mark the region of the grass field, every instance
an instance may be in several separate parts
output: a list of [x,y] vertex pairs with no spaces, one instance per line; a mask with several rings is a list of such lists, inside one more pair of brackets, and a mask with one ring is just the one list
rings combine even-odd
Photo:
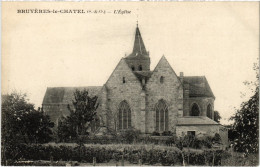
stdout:
[[227,159],[222,161],[222,166],[259,166],[259,154],[251,154],[246,157],[242,154],[244,153],[235,152],[231,152],[231,157]]

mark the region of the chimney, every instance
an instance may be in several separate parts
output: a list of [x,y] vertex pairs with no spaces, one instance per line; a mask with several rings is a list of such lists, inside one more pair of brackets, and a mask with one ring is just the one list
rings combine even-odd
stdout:
[[183,82],[183,72],[180,72],[180,80],[182,84]]

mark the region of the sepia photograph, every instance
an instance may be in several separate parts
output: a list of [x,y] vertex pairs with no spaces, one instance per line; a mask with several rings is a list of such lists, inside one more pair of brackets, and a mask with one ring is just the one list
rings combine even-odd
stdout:
[[259,2],[105,2],[63,2],[14,2],[2,2],[1,57],[1,166],[8,166],[259,166]]

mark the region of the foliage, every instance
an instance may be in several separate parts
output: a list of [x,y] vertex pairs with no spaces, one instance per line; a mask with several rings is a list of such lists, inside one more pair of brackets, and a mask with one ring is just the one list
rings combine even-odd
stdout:
[[96,118],[96,110],[98,107],[97,100],[97,96],[92,97],[92,98],[88,96],[88,92],[85,90],[81,91],[77,89],[74,93],[74,99],[72,103],[73,104],[73,108],[71,108],[68,104],[68,108],[70,112],[70,115],[65,118],[61,118],[59,122],[58,129],[58,135],[60,139],[65,140],[76,138],[80,135],[87,135],[88,133],[87,131],[90,125],[90,122],[95,120]]
[[213,143],[221,143],[221,138],[219,134],[217,132],[214,137],[208,136],[206,136],[202,138],[198,138],[195,136],[189,135],[185,135],[181,137],[177,138],[177,140],[175,142],[177,147],[181,150],[185,147],[198,149],[205,148],[212,148]]
[[234,129],[237,133],[238,137],[235,140],[235,149],[242,152],[249,153],[254,153],[258,152],[258,139],[259,133],[258,135],[259,129],[259,94],[258,87],[254,95],[247,102],[243,102],[241,105],[241,109],[236,112],[235,116],[234,116],[230,119],[235,121],[233,125]]
[[[259,137],[259,87],[258,81],[259,77],[259,72],[258,74],[259,67],[256,63],[254,66],[254,70],[256,70],[256,75],[257,81],[254,83],[245,82],[246,85],[257,86],[254,90],[254,95],[250,97],[251,98],[247,101],[242,103],[239,109],[236,111],[235,115],[230,118],[230,119],[234,121],[233,126],[233,128],[236,133],[236,137],[234,141],[235,147],[234,147],[236,151],[245,152],[246,154],[251,153],[257,153],[258,151],[259,145],[258,143]],[[253,90],[252,87],[251,90]]]
[[230,128],[229,130],[228,128],[228,138],[233,144],[235,140],[236,139],[238,138],[238,134],[237,133],[234,129]]
[[171,136],[171,137],[167,139],[165,144],[168,146],[171,146],[176,143],[177,139],[176,135],[175,135]]
[[163,131],[162,136],[173,136],[173,133],[170,131]]
[[92,135],[79,135],[78,138],[65,138],[61,141],[63,141],[67,143],[80,143],[79,140],[81,140],[81,143],[90,144],[129,144],[133,143],[152,144],[157,144],[170,146],[174,146],[175,142],[177,141],[176,136],[155,136],[141,135],[139,131],[131,132],[127,134],[125,133],[130,131],[122,131],[116,135],[106,134],[108,135],[103,135],[99,136],[91,134]]
[[18,154],[16,148],[19,143],[44,143],[50,141],[52,132],[51,129],[54,125],[50,120],[50,117],[38,109],[38,111],[34,109],[34,105],[28,102],[26,98],[26,94],[22,94],[14,92],[13,93],[4,95],[2,97],[2,138],[2,160],[5,161],[5,152],[8,151],[14,158]]
[[214,138],[213,136],[212,142],[220,144],[221,142],[221,136],[217,133],[215,133]]
[[70,123],[70,119],[66,119],[65,117],[61,117],[59,120],[58,125],[57,136],[58,134],[59,141],[69,142],[73,140],[74,141],[77,136],[77,134],[73,127]]
[[[156,164],[168,165],[181,164],[182,162],[182,158],[181,151],[175,147],[170,147],[150,145],[125,145],[119,144],[117,145],[96,145],[74,146],[55,145],[57,146],[43,145],[20,145],[19,149],[20,153],[18,157],[27,160],[50,160],[52,156],[53,161],[72,161],[85,162],[92,163],[95,156],[97,163],[101,163],[108,162],[112,159],[119,161],[123,158],[130,162],[138,162],[140,159],[142,163],[151,165]],[[221,165],[220,162],[223,158],[227,158],[222,156],[225,151],[219,150],[190,150],[188,153],[185,149],[183,152],[186,163],[188,155],[190,157],[189,164],[198,165],[206,165],[206,161],[208,164]]]
[[201,146],[204,147],[208,148],[212,148],[213,142],[212,144],[213,138],[209,136],[207,136],[203,139],[201,139]]
[[160,136],[160,133],[156,131],[155,130],[152,134],[152,136]]
[[196,136],[190,135],[186,135],[182,136],[177,139],[177,147],[181,149],[182,151],[183,147],[188,147],[195,148],[195,144],[197,144],[198,138],[197,140]]
[[[225,166],[259,166],[259,155],[257,154],[249,154],[249,155],[245,157],[244,154],[245,153],[236,152],[232,152],[232,156],[228,155],[230,157],[222,160],[222,164],[220,165]],[[225,154],[221,156],[226,156],[226,154]]]
[[[190,134],[188,135],[184,135],[178,138],[176,145],[182,152],[182,157],[181,157],[183,161],[183,165],[185,165],[185,163],[195,165],[194,163],[194,159],[196,160],[197,164],[201,165],[206,164],[204,165],[209,165],[211,162],[211,165],[220,165],[221,162],[220,161],[222,158],[222,152],[220,152],[216,150],[205,150],[205,148],[212,148],[213,142],[217,142],[219,143],[221,139],[219,134],[216,133],[214,137],[206,136],[204,137],[207,137],[203,139],[203,138],[198,139],[196,136]],[[199,155],[192,153],[191,149],[202,149],[200,148],[204,148],[204,153],[202,158],[200,154]],[[200,160],[198,161],[197,157],[198,158],[199,156]],[[185,154],[185,151],[187,151],[187,154]]]
[[221,117],[219,112],[218,111],[214,111],[214,121],[217,121],[215,122],[220,123],[220,121]]
[[119,137],[120,139],[125,141],[125,142],[130,144],[137,141],[139,139],[139,135],[141,134],[140,130],[136,130],[132,128],[133,129],[128,129],[120,132]]
[[12,164],[8,164],[10,165],[15,166],[65,166],[66,164],[65,162],[61,162],[57,161],[56,162],[44,161],[18,161]]

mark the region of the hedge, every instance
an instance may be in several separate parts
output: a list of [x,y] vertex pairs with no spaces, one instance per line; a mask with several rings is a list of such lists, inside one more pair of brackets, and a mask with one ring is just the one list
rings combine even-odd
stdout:
[[[83,136],[79,136],[79,139],[71,139],[70,141],[66,141],[66,142],[73,143],[80,143],[79,141],[83,142],[81,143],[92,144],[130,144],[134,143],[151,144],[157,144],[170,146],[174,145],[176,141],[176,137],[174,136],[139,136],[134,138],[128,137],[123,138],[125,137],[106,136],[87,136],[81,135]],[[60,141],[56,141],[54,142],[58,142]],[[127,139],[125,138],[129,138]],[[130,139],[131,138],[131,141]]]
[[[48,160],[53,159],[53,161],[72,161],[85,162],[92,163],[95,156],[96,158],[96,162],[101,163],[108,162],[113,159],[119,161],[123,158],[131,163],[137,163],[140,159],[142,163],[151,165],[159,163],[163,165],[167,165],[182,164],[182,159],[184,154],[185,162],[194,165],[208,165],[212,164],[213,158],[213,152],[215,156],[214,159],[214,165],[220,165],[222,157],[223,151],[221,150],[206,150],[202,151],[192,150],[187,151],[187,150],[180,151],[177,147],[171,147],[151,145],[120,145],[122,144],[114,145],[93,145],[69,146],[59,145],[61,146],[41,145],[28,145],[22,144],[17,148],[18,154],[17,159],[30,160],[34,161],[37,160]],[[12,157],[7,157],[7,159],[12,159]]]
[[16,166],[64,166],[67,164],[64,162],[60,162],[56,161],[58,162],[43,161],[19,161],[15,162],[12,164],[9,165]]

